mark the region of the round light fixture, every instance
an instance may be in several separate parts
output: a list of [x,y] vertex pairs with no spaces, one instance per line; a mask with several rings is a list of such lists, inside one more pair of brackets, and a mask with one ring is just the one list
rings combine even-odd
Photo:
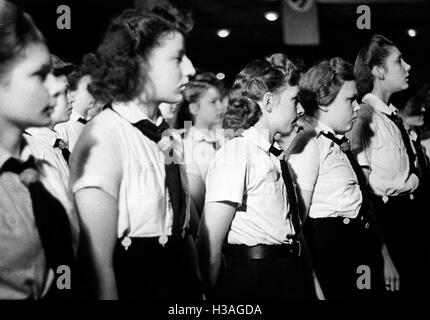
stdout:
[[217,36],[221,38],[225,38],[229,36],[230,34],[230,30],[228,29],[223,28],[225,29],[219,29],[217,32]]
[[274,11],[269,11],[264,14],[265,19],[272,22],[278,20],[279,16],[279,13]]
[[221,72],[216,74],[216,78],[219,80],[221,80],[225,79],[225,74]]
[[410,37],[416,37],[417,35],[417,30],[415,29],[409,29],[408,28],[407,33]]

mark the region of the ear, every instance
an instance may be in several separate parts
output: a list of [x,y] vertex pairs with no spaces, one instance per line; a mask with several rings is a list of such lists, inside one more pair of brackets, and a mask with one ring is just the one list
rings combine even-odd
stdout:
[[189,110],[192,115],[195,116],[197,115],[199,111],[199,107],[197,103],[191,103],[189,106]]
[[322,111],[323,112],[328,112],[329,109],[328,106],[318,106],[318,109]]
[[262,109],[264,109],[269,113],[273,112],[272,111],[273,105],[273,100],[274,98],[272,93],[270,92],[266,92],[263,97],[262,99],[262,103],[261,105]]
[[384,80],[385,70],[383,67],[378,66],[374,66],[372,69],[371,74],[376,78],[382,80]]

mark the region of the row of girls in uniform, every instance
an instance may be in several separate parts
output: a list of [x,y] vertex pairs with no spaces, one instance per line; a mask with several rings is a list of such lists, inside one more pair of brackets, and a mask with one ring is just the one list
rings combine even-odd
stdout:
[[[406,88],[409,69],[394,44],[380,36],[375,36],[359,53],[355,67],[339,58],[323,61],[302,74],[299,65],[280,53],[248,63],[238,75],[230,91],[230,101],[222,122],[233,138],[220,148],[215,130],[220,124],[222,91],[210,80],[194,77],[195,69],[185,53],[185,37],[192,25],[188,12],[167,3],[158,4],[152,11],[129,9],[112,21],[96,53],[85,56],[85,65],[91,67],[87,74],[81,71],[71,89],[88,88],[93,99],[109,106],[84,126],[72,145],[59,126],[86,122],[86,115],[77,109],[72,120],[67,105],[58,120],[54,117],[67,92],[62,74],[57,74],[44,39],[29,17],[8,0],[0,0],[0,212],[2,221],[0,233],[0,298],[13,299],[57,299],[78,298],[162,300],[167,299],[186,301],[206,299],[338,299],[380,297],[387,293],[412,295],[419,293],[415,274],[423,281],[423,250],[414,240],[414,218],[408,219],[417,200],[421,178],[418,161],[409,150],[400,122],[392,120],[397,110],[387,104],[391,94]],[[191,114],[194,127],[186,132],[184,145],[180,132],[170,128],[158,108],[163,104],[179,104]],[[71,290],[58,287],[58,267],[64,265],[72,269]],[[357,266],[370,267],[372,284],[357,285]],[[70,178],[60,172],[59,165],[46,154],[53,152],[69,164]],[[193,147],[203,151],[202,161],[195,161]],[[303,130],[299,132],[298,117],[304,113]],[[352,140],[352,150],[344,135],[349,132]],[[361,108],[354,102],[357,98],[364,103]],[[43,149],[38,146],[48,136]]]

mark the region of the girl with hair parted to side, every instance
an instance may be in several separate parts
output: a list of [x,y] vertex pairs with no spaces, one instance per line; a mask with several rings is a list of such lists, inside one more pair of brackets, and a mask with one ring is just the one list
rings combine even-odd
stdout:
[[[274,141],[274,136],[279,133],[285,135],[292,131],[296,123],[298,110],[297,99],[299,71],[292,63],[290,69],[286,70],[275,63],[262,59],[251,62],[238,74],[231,90],[229,106],[224,118],[224,128],[232,130],[236,136],[218,151],[210,165],[207,176],[205,205],[199,230],[198,247],[201,269],[209,297],[232,299],[305,299],[314,297],[311,271],[300,251],[301,246],[300,233],[300,219],[294,187],[282,152]],[[225,269],[223,262],[223,254],[225,258]]]
[[[349,142],[344,135],[351,130],[359,112],[359,106],[356,101],[357,93],[353,66],[339,57],[321,62],[309,69],[300,80],[299,100],[303,107],[307,116],[313,118],[314,127],[307,128],[298,134],[290,149],[289,163],[296,178],[307,219],[305,223],[305,237],[308,242],[317,277],[326,300],[344,300],[375,297],[382,286],[382,275],[380,246],[371,215],[371,209],[368,199],[368,185],[350,149]],[[357,286],[357,269],[364,265],[369,266],[372,274],[370,286],[371,290],[360,290]]]
[[74,281],[71,290],[59,290],[56,284],[59,266],[63,271],[65,265],[74,275],[75,257],[78,245],[78,221],[73,209],[73,204],[58,171],[52,164],[38,157],[36,152],[37,146],[22,133],[29,127],[42,127],[51,125],[56,98],[52,95],[55,82],[51,69],[51,59],[43,36],[34,24],[31,17],[10,1],[0,0],[0,222],[0,299],[70,299],[74,290]]
[[95,66],[90,74],[92,80],[90,87],[95,99],[112,104],[88,123],[77,144],[71,159],[72,186],[81,220],[94,274],[90,275],[98,299],[131,299],[154,300],[178,299],[190,301],[201,298],[194,245],[188,231],[190,216],[190,201],[186,174],[182,164],[182,143],[180,135],[169,131],[169,127],[160,114],[159,106],[162,102],[179,103],[186,85],[195,71],[185,52],[185,36],[192,26],[188,12],[163,1],[151,11],[131,9],[125,11],[112,21],[96,54],[87,56],[86,63]]
[[[385,284],[387,292],[396,292],[392,296],[421,296],[429,293],[426,287],[420,287],[423,279],[428,276],[428,270],[422,270],[422,262],[423,255],[414,241],[414,226],[417,221],[417,216],[421,210],[417,205],[415,193],[420,183],[416,166],[416,160],[411,143],[397,109],[390,102],[391,95],[409,88],[408,80],[411,67],[405,60],[398,47],[391,41],[381,35],[375,35],[360,49],[355,62],[355,68],[358,96],[362,103],[357,122],[350,134],[353,150],[357,155],[357,159],[368,179],[372,194],[371,198],[374,205],[377,221],[385,243],[383,247],[384,257]],[[412,245],[404,246],[404,238]]]

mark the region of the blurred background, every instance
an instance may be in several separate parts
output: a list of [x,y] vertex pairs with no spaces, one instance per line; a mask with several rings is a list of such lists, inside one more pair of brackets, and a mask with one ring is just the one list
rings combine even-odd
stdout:
[[[412,65],[410,80],[410,89],[395,98],[400,100],[416,90],[427,81],[430,70],[430,60],[426,42],[430,40],[430,27],[428,21],[430,13],[430,0],[238,0],[186,0],[193,12],[195,25],[187,43],[187,53],[197,68],[213,72],[230,84],[238,72],[251,60],[276,52],[285,52],[288,56],[302,59],[307,66],[326,57],[339,56],[353,63],[360,47],[375,33],[380,33],[393,41],[402,52],[406,61]],[[52,52],[69,61],[79,62],[84,54],[96,48],[111,18],[127,7],[152,7],[158,0],[21,0],[22,5],[33,17],[36,23],[47,38]],[[68,5],[71,10],[71,29],[58,30],[56,26],[57,18],[61,15],[56,12],[59,5]],[[363,13],[357,13],[357,8],[361,5],[366,5],[370,8],[371,30],[357,28],[357,20]]]

